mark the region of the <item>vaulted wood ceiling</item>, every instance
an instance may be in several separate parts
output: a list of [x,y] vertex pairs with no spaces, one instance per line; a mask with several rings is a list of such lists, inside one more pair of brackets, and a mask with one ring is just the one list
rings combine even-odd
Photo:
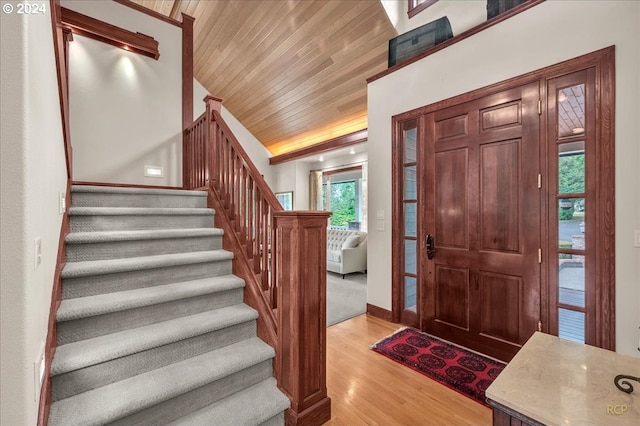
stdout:
[[223,105],[274,154],[280,154],[367,127],[367,89],[366,79],[387,67],[388,40],[397,35],[378,0],[133,0],[141,5],[178,20],[182,11],[195,18],[194,37],[194,73],[196,78],[212,95],[224,98]]

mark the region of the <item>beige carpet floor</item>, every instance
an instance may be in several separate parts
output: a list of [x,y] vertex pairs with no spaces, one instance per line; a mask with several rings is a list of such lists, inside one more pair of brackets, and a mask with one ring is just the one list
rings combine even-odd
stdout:
[[366,302],[367,274],[363,273],[354,273],[346,275],[342,280],[342,275],[329,272],[327,274],[327,326],[330,326],[366,312]]

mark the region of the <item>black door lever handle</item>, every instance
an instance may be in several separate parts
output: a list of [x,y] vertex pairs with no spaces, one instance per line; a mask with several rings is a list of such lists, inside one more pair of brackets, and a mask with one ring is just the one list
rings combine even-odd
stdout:
[[427,234],[426,239],[426,246],[427,258],[432,260],[435,254],[434,239],[432,235],[431,234]]

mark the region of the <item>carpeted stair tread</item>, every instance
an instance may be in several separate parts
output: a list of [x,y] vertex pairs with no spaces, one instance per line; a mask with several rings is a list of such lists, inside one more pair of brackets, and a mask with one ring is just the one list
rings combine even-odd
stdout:
[[66,235],[66,244],[79,244],[92,243],[113,242],[178,238],[218,236],[224,235],[224,230],[217,228],[189,228],[185,229],[167,229],[145,230],[135,230],[131,231],[127,230],[113,231],[81,232],[72,232]]
[[138,194],[161,195],[193,196],[207,197],[207,191],[198,191],[174,189],[150,188],[119,187],[107,186],[75,185],[73,185],[71,189],[72,193],[90,193],[113,194]]
[[181,215],[201,215],[205,216],[214,214],[214,210],[209,208],[182,208],[162,207],[158,208],[138,207],[70,207],[69,212],[70,216],[137,216],[160,215],[174,216]]
[[111,422],[180,395],[251,366],[275,357],[274,350],[256,337],[231,345],[114,383],[55,402],[51,405],[48,426],[98,425]]
[[232,275],[226,275],[156,286],[146,287],[137,289],[62,300],[57,313],[56,320],[60,322],[72,320],[148,306],[220,292],[241,288],[244,286],[244,280]]
[[233,253],[222,249],[217,250],[169,254],[139,257],[73,262],[67,263],[60,274],[63,279],[91,276],[151,269],[174,266],[210,262],[215,262],[233,259]]
[[[234,394],[169,424],[173,426],[199,426],[206,425],[211,426],[218,425],[222,426],[231,425],[259,425],[270,419],[279,413],[289,408],[291,401],[277,388],[276,379],[269,378],[240,392]],[[246,409],[251,406],[251,410]]]
[[110,334],[59,346],[56,351],[51,367],[51,375],[54,376],[123,357],[157,347],[257,319],[257,312],[245,304],[238,304],[201,313]]

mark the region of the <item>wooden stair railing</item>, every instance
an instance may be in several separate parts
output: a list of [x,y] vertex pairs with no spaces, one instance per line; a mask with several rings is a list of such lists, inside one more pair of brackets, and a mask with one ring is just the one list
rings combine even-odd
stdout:
[[233,272],[245,280],[245,302],[258,311],[258,335],[276,350],[274,373],[280,388],[291,400],[291,408],[285,412],[285,422],[289,425],[322,424],[331,418],[331,406],[326,387],[326,232],[329,213],[317,211],[285,211],[266,182],[221,116],[221,99],[209,96],[204,99],[207,110],[183,131],[183,186],[187,189],[206,189],[209,194],[209,206],[215,209],[216,225],[224,230],[224,246],[234,250]]

